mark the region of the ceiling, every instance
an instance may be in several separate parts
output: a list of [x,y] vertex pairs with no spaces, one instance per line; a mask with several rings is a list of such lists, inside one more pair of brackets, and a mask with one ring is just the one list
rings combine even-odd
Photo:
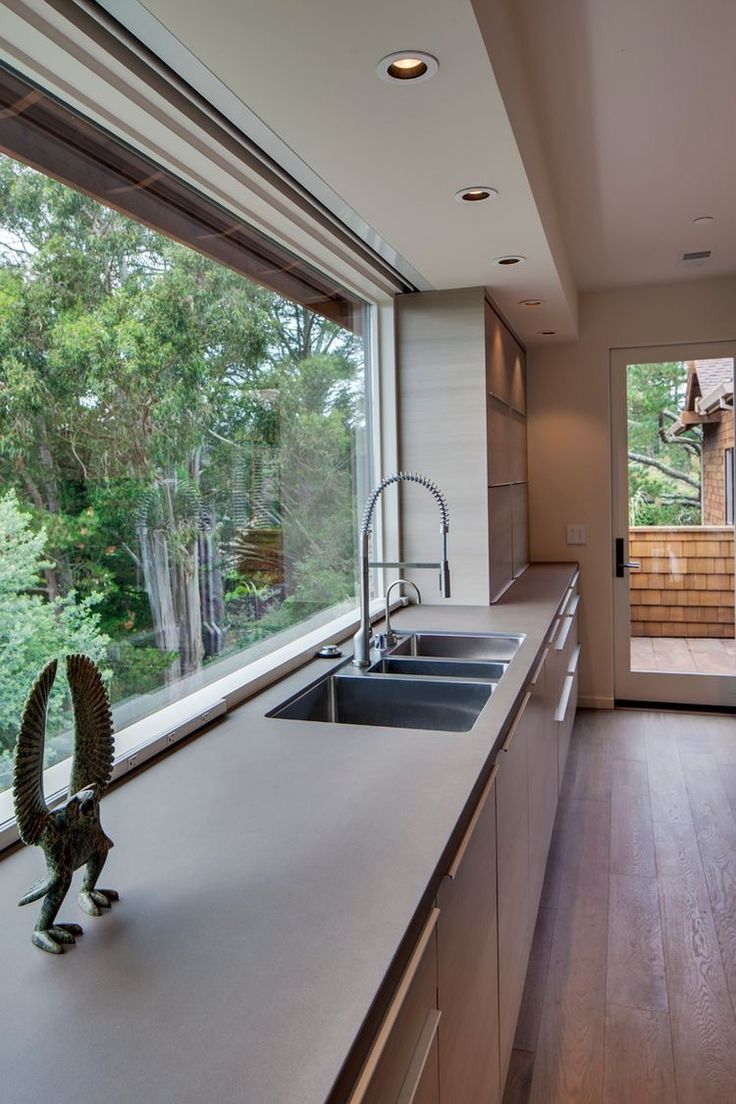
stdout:
[[[736,98],[736,71],[731,57],[736,36],[736,4],[729,0],[560,0],[376,0],[360,5],[327,0],[208,0],[102,0],[104,6],[185,76],[206,73],[209,91],[228,94],[228,115],[306,185],[331,196],[332,209],[417,275],[416,286],[441,288],[484,285],[525,343],[569,339],[577,334],[577,290],[664,282],[736,271],[736,143],[733,139]],[[432,80],[415,85],[392,85],[378,79],[375,66],[383,56],[400,49],[423,49],[439,57],[440,70]],[[461,204],[453,196],[460,187],[492,184],[500,196],[481,204]],[[712,260],[694,270],[678,260],[684,250],[713,249]],[[513,252],[527,257],[525,264],[501,269],[493,259]],[[538,308],[520,306],[525,297],[545,300]],[[716,221],[697,227],[692,219],[708,214]],[[556,330],[557,337],[541,338],[540,330]]]
[[[561,221],[576,281],[581,289],[599,289],[736,273],[736,65],[736,4],[731,0],[612,0],[513,0],[512,11]],[[683,251],[713,250],[711,261],[693,270],[679,260]],[[694,226],[693,219],[705,215],[715,216],[712,223]]]

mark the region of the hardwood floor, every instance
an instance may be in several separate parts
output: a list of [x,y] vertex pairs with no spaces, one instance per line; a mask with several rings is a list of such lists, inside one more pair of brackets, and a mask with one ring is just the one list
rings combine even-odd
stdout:
[[575,724],[503,1104],[735,1104],[736,1094],[736,718],[644,711],[580,711]]

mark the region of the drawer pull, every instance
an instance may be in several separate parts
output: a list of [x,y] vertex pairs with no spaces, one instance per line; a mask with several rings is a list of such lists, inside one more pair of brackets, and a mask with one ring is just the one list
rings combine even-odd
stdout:
[[531,686],[536,686],[548,656],[549,650],[549,645],[546,645],[542,656],[531,680]]
[[450,867],[447,872],[447,877],[451,880],[455,880],[467,849],[489,794],[495,782],[498,771],[498,765],[494,764],[490,775],[479,800]]
[[562,692],[555,716],[555,721],[560,722],[564,722],[570,698],[574,683],[574,675],[569,673],[566,677]]
[[442,1013],[436,1009],[431,1009],[428,1014],[409,1067],[406,1077],[395,1104],[414,1104],[424,1071],[434,1043]]
[[522,704],[517,713],[507,736],[501,750],[507,753],[519,726],[528,703],[531,697],[531,692],[527,692],[523,700]]
[[567,608],[571,601],[573,593],[570,589],[566,593],[558,611],[560,617],[564,617],[567,612]]
[[567,674],[572,675],[576,673],[581,651],[581,645],[577,645],[571,659]]
[[570,630],[574,619],[569,615],[564,618],[562,627],[559,633],[555,647],[557,651],[562,651],[565,647]]
[[349,1100],[349,1104],[360,1104],[364,1100],[372,1078],[380,1061],[405,999],[416,974],[423,955],[434,932],[440,912],[439,908],[433,908],[419,938],[382,1022],[375,1040],[367,1057]]

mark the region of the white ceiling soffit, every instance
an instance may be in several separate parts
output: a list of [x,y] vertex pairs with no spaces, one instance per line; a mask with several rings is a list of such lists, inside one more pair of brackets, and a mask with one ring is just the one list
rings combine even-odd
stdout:
[[[736,4],[731,0],[579,0],[553,4],[546,0],[502,0],[515,24],[575,277],[581,289],[593,290],[620,286],[707,278],[736,272],[736,143],[733,132],[736,115]],[[695,270],[681,261],[682,252],[712,250],[712,257]],[[714,222],[694,224],[694,218],[713,215]]]
[[[268,5],[249,0],[151,0],[102,0],[102,6],[372,245],[423,289],[486,285],[499,308],[525,343],[539,341],[538,330],[555,330],[560,340],[576,335],[577,300],[560,235],[549,234],[550,210],[540,216],[470,0],[374,0],[369,4],[346,4],[331,0],[269,0]],[[439,57],[440,69],[435,78],[412,87],[379,81],[375,70],[380,58],[402,48],[422,49]],[[480,204],[459,204],[454,197],[459,188],[480,183],[498,188],[500,197]],[[493,258],[514,253],[527,257],[526,263],[502,269]],[[522,307],[519,299],[544,299],[541,307]]]

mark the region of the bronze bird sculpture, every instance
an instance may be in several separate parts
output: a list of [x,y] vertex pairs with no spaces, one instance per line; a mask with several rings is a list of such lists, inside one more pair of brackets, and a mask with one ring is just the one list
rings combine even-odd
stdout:
[[71,883],[74,871],[86,865],[79,897],[80,908],[94,917],[119,897],[114,890],[95,888],[112,843],[100,825],[99,802],[110,781],[113,763],[114,741],[109,699],[99,672],[93,661],[85,655],[69,655],[66,659],[67,674],[73,702],[75,725],[74,753],[67,801],[51,812],[45,801],[43,786],[43,761],[48,700],[57,672],[57,660],[48,663],[34,683],[23,712],[14,761],[14,805],[20,836],[24,843],[39,845],[46,856],[47,875],[20,900],[20,906],[45,898],[31,939],[34,945],[53,954],[63,953],[64,944],[72,944],[83,931],[79,924],[55,922],[57,915]]

